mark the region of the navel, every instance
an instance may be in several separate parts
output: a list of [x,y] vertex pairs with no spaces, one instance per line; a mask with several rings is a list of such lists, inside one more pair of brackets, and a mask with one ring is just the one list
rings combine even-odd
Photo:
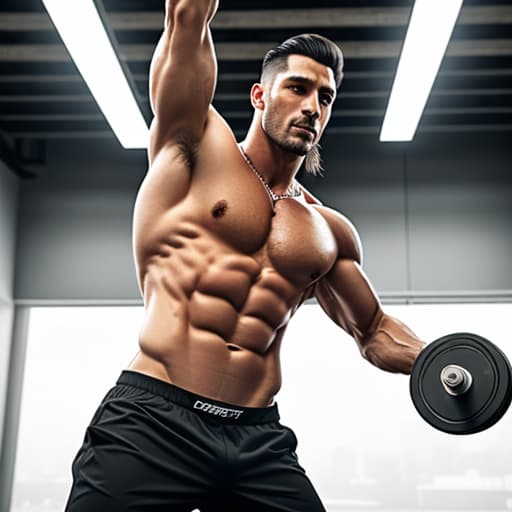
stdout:
[[212,216],[215,218],[219,218],[224,216],[228,208],[228,204],[226,200],[221,200],[216,203],[213,208],[211,212]]

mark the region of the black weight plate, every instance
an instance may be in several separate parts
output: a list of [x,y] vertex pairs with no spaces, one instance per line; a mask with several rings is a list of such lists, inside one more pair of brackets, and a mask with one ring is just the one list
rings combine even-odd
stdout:
[[[441,417],[451,422],[458,422],[467,420],[479,413],[492,397],[497,378],[496,372],[487,356],[482,352],[469,345],[457,346],[449,346],[445,344],[442,350],[436,351],[435,356],[430,358],[424,368],[423,375],[423,397],[427,400],[430,407],[437,417]],[[441,372],[448,364],[456,364],[468,370],[473,377],[473,383],[471,391],[461,396],[456,399],[445,391],[440,378]]]
[[[509,361],[500,349],[483,337],[469,333],[456,333],[441,338],[427,345],[416,360],[410,379],[410,391],[413,402],[418,412],[429,424],[442,431],[454,434],[467,434],[479,432],[494,425],[503,415],[508,408],[512,399],[512,371]],[[460,365],[471,373],[473,380],[471,388],[464,394],[457,396],[452,396],[445,391],[440,378],[442,369],[450,364]]]

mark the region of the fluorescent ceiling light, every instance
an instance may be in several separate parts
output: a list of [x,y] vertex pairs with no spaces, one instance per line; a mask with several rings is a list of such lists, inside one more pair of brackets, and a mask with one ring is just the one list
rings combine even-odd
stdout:
[[416,0],[413,9],[382,127],[380,137],[380,141],[408,141],[412,140],[449,41],[462,4],[462,0]]
[[114,50],[111,45],[99,15],[92,0],[42,0],[55,26],[81,74],[100,108],[121,144],[125,148],[146,148],[148,143],[148,128],[123,72]]

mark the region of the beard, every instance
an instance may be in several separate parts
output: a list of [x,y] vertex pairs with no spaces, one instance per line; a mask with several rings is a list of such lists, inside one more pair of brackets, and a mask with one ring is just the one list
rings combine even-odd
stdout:
[[[283,132],[279,120],[277,109],[270,105],[263,114],[262,123],[263,130],[270,139],[280,148],[298,156],[305,156],[305,168],[307,172],[313,175],[323,175],[322,162],[320,152],[321,146],[317,143],[312,144],[309,138],[294,137],[287,132]],[[293,124],[310,125],[310,121],[303,119],[298,119],[290,123],[289,129]]]

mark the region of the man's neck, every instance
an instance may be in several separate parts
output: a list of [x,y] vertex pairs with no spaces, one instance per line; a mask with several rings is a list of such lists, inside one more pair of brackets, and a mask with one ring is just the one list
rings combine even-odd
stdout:
[[250,159],[257,170],[263,177],[275,193],[284,193],[289,187],[303,162],[304,158],[284,150],[278,146],[265,134],[261,128],[254,129],[252,124],[246,137],[241,143],[242,148]]

